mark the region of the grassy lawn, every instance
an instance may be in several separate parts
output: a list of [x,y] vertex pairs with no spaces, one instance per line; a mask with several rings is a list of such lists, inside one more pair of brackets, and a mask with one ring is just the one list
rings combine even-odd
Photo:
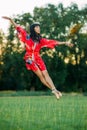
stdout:
[[59,100],[55,100],[57,99],[53,96],[24,96],[4,97],[0,97],[0,130],[87,130],[87,96],[84,96],[80,94],[73,95],[71,94],[63,94],[63,97]]

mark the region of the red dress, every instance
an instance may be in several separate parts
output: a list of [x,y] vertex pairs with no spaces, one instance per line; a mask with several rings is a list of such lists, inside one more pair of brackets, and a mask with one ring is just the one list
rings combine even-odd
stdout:
[[58,42],[55,40],[50,40],[43,38],[41,38],[40,43],[34,43],[34,42],[29,36],[27,33],[22,27],[18,26],[17,25],[16,29],[18,33],[18,38],[23,42],[24,42],[26,50],[26,52],[24,58],[26,62],[26,66],[28,70],[30,70],[34,71],[38,70],[38,67],[41,71],[46,70],[46,67],[43,60],[42,59],[40,55],[40,52],[41,48],[45,47],[53,49],[57,44],[58,46]]

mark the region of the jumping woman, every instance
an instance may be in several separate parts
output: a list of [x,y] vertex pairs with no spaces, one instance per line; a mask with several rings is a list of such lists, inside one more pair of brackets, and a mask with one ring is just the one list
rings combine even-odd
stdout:
[[52,90],[52,92],[56,97],[58,100],[62,95],[62,93],[56,89],[56,88],[51,78],[48,73],[46,66],[40,55],[40,52],[41,48],[45,47],[53,49],[55,46],[60,45],[66,45],[70,47],[74,46],[73,45],[73,44],[66,42],[62,42],[54,40],[51,40],[44,38],[43,39],[40,33],[40,24],[36,22],[31,25],[30,28],[30,35],[28,34],[27,33],[23,28],[15,23],[10,17],[4,16],[2,18],[9,20],[14,26],[17,31],[18,37],[25,45],[26,52],[24,57],[26,65],[26,68],[29,70],[33,71],[39,78],[42,83],[47,87]]

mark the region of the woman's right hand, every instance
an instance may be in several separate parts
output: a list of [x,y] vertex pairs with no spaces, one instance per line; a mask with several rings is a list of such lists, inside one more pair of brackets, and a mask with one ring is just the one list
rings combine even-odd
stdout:
[[17,25],[14,21],[14,20],[9,17],[5,16],[2,16],[2,18],[9,20],[10,20],[10,22],[15,26],[13,27],[17,27]]
[[2,18],[9,20],[11,20],[11,18],[6,16],[2,16]]

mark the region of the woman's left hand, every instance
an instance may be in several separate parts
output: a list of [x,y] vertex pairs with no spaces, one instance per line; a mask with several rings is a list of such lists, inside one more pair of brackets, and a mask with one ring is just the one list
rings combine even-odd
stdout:
[[65,42],[65,45],[69,47],[73,47],[74,45],[74,44],[67,42]]

